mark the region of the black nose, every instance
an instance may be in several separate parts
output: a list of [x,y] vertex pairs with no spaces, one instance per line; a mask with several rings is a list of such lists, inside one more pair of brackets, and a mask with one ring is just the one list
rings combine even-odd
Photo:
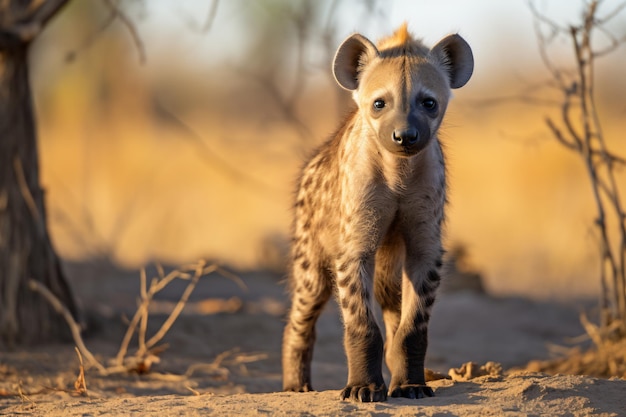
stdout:
[[392,137],[393,141],[397,144],[406,146],[415,144],[418,140],[418,133],[417,129],[413,128],[409,128],[404,130],[394,130]]

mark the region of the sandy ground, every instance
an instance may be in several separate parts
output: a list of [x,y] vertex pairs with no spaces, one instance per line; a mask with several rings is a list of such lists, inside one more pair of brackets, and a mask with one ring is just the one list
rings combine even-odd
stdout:
[[[78,394],[73,390],[80,365],[71,344],[35,347],[14,352],[0,352],[0,415],[75,416],[122,415],[266,415],[289,416],[356,415],[382,416],[427,415],[574,415],[626,415],[626,381],[621,379],[605,380],[582,376],[553,376],[520,372],[507,372],[504,376],[475,378],[465,382],[442,380],[429,383],[435,388],[436,397],[418,400],[392,399],[385,403],[361,404],[338,401],[338,395],[347,375],[341,340],[342,330],[336,305],[330,304],[320,319],[314,362],[313,383],[318,392],[300,394],[280,393],[280,346],[283,318],[287,304],[280,277],[272,273],[241,273],[248,290],[243,290],[226,278],[214,276],[201,280],[184,311],[163,341],[167,346],[151,373],[145,375],[129,374],[102,376],[93,368],[86,369],[87,396]],[[427,367],[443,373],[466,362],[499,362],[507,370],[532,360],[549,358],[572,337],[583,334],[577,314],[590,305],[583,302],[567,304],[539,302],[516,298],[498,298],[466,291],[441,294],[432,316]],[[122,318],[132,315],[139,290],[138,274],[90,265],[67,265],[73,285],[85,308],[90,329],[85,341],[89,349],[104,363],[116,353],[126,326]],[[184,288],[183,281],[160,293],[152,306],[148,333],[154,332],[163,321]]]

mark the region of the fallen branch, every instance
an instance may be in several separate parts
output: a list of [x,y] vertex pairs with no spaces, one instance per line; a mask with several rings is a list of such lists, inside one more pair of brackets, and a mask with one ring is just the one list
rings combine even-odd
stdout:
[[28,281],[28,285],[31,290],[39,293],[46,299],[55,311],[63,316],[70,328],[72,336],[77,347],[80,352],[87,360],[90,363],[98,369],[101,374],[106,375],[108,372],[104,366],[98,362],[85,345],[82,339],[80,326],[74,319],[71,313],[51,291],[41,283],[32,279]]
[[[182,311],[199,280],[202,276],[217,270],[217,266],[213,265],[205,271],[203,263],[200,263],[194,275],[177,304],[169,316],[155,335],[146,342],[145,343],[145,348],[150,349],[160,341],[171,327]],[[147,319],[147,313],[146,315],[146,321]]]
[[[116,357],[111,361],[112,365],[105,367],[97,361],[87,348],[82,339],[80,326],[74,319],[69,311],[54,294],[41,283],[33,280],[29,280],[29,288],[41,294],[49,302],[53,309],[64,317],[70,328],[75,344],[80,363],[79,375],[75,383],[75,393],[87,396],[87,392],[82,359],[83,355],[89,363],[96,367],[102,375],[108,375],[127,372],[147,373],[151,371],[152,365],[160,361],[159,354],[166,349],[167,345],[156,346],[165,336],[180,315],[188,301],[200,278],[216,271],[223,276],[233,280],[236,284],[245,289],[245,285],[240,278],[214,264],[208,265],[202,260],[194,264],[185,266],[165,274],[163,269],[160,265],[156,266],[158,277],[153,277],[148,288],[145,269],[142,269],[140,276],[140,298],[137,309],[127,328]],[[147,340],[147,326],[149,315],[149,307],[155,295],[176,279],[188,280],[189,282],[183,293],[165,321],[154,335]],[[136,331],[138,335],[138,348],[134,356],[127,356],[130,343]],[[240,363],[262,359],[258,356],[248,358],[240,358]],[[218,368],[222,358],[218,357],[214,366]]]

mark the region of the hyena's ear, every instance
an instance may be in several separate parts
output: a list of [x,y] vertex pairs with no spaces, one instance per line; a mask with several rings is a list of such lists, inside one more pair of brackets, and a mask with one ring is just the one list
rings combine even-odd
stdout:
[[343,88],[347,90],[356,90],[358,86],[359,74],[364,66],[378,55],[378,51],[376,47],[370,40],[359,34],[354,34],[346,39],[340,46],[335,55],[333,63],[333,74],[338,84]]
[[441,65],[448,74],[451,88],[459,88],[465,85],[469,80],[473,72],[474,64],[473,54],[469,45],[461,36],[455,34],[447,36],[440,41],[432,48],[430,53],[437,63]]

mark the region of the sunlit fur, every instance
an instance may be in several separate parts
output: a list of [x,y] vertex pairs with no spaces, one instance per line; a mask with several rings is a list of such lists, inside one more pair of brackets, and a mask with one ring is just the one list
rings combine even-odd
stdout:
[[419,42],[414,39],[408,31],[408,23],[405,22],[390,36],[380,39],[376,44],[379,51],[400,47],[406,48],[414,53],[420,52],[421,53],[427,53],[428,49]]

